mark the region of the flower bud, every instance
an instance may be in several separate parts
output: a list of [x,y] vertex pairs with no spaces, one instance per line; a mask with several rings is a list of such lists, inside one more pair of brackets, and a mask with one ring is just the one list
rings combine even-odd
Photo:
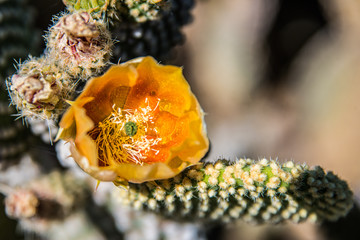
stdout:
[[66,71],[73,76],[78,76],[84,80],[86,80],[94,74],[101,72],[108,62],[110,57],[110,53],[112,42],[110,34],[106,28],[105,23],[101,21],[96,21],[86,12],[81,12],[62,16],[49,31],[49,35],[47,37],[47,51],[51,59],[54,59],[58,66]]
[[63,101],[71,99],[76,83],[71,79],[70,75],[63,71],[49,59],[44,57],[42,58],[32,58],[22,64],[20,63],[18,72],[9,79],[7,83],[10,96],[11,96],[12,104],[16,106],[19,111],[21,116],[30,118],[41,119],[49,119],[56,120],[59,114],[61,114],[65,107]]

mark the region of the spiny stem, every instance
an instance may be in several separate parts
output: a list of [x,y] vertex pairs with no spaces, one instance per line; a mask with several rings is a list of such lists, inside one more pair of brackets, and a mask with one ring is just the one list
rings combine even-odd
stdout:
[[287,220],[295,222],[300,222],[308,219],[313,222],[325,220],[335,220],[347,214],[353,204],[352,194],[346,183],[330,172],[326,173],[318,166],[312,171],[305,165],[296,165],[292,162],[288,162],[282,165],[275,161],[262,160],[258,162],[248,159],[241,159],[233,163],[223,160],[219,160],[215,163],[201,164],[189,168],[182,173],[171,179],[139,184],[130,184],[128,189],[119,189],[118,200],[137,209],[155,211],[166,217],[188,220],[201,219],[205,221],[212,220],[229,221],[237,219],[242,219],[248,222],[260,223],[265,222],[277,223]]
[[93,18],[97,19],[101,19],[105,18],[108,23],[109,21],[112,26],[113,21],[117,21],[127,19],[131,19],[136,22],[144,22],[150,20],[155,20],[158,16],[160,9],[165,8],[168,2],[161,0],[62,0],[67,7],[70,12],[77,11],[86,11],[91,14]]

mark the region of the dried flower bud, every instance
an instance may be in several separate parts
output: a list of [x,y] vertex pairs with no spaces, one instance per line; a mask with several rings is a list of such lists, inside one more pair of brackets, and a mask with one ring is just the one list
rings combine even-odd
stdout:
[[79,76],[83,79],[88,79],[92,74],[101,72],[102,68],[108,63],[112,42],[110,34],[106,28],[105,22],[100,21],[96,21],[86,12],[81,12],[62,16],[55,25],[51,28],[47,37],[47,50],[50,58],[55,60],[60,67],[74,76]]
[[56,120],[57,116],[62,113],[65,107],[63,100],[67,100],[71,99],[72,93],[71,89],[74,88],[75,84],[67,73],[64,72],[48,59],[44,58],[34,59],[36,58],[32,58],[19,66],[18,72],[11,77],[8,82],[8,89],[12,100],[12,104],[16,106],[19,111],[21,116],[40,119],[49,119]]
[[18,92],[21,98],[22,98],[29,103],[37,105],[44,103],[45,104],[49,104],[50,108],[53,108],[59,100],[58,94],[59,90],[58,86],[53,84],[50,82],[46,81],[42,75],[22,76],[16,74],[12,76],[11,82],[12,82],[11,90]]
[[[91,20],[91,16],[87,13],[85,12],[81,12],[83,13],[68,15],[60,19],[56,26],[62,28],[69,37],[79,38],[83,37],[88,38],[92,38],[90,39],[97,38],[100,34],[100,32],[96,25],[94,21],[89,21]],[[75,41],[78,39],[74,39]]]

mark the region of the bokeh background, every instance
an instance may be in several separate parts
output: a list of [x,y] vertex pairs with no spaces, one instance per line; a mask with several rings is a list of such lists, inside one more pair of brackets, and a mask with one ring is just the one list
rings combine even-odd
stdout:
[[187,39],[183,47],[187,61],[184,69],[207,114],[207,125],[212,144],[210,158],[225,157],[277,158],[281,161],[288,160],[322,166],[337,173],[349,182],[355,192],[359,192],[360,184],[360,146],[360,99],[359,50],[360,2],[353,0],[346,1],[326,0],[322,1],[310,0],[277,1],[273,0],[238,1],[224,0],[220,1],[199,1],[194,11],[195,21],[185,28]]
[[[183,45],[175,48],[166,62],[183,66],[184,72],[206,113],[207,127],[212,147],[207,160],[222,158],[233,160],[238,157],[263,158],[304,162],[311,166],[320,165],[327,170],[331,170],[349,183],[358,200],[360,196],[360,36],[360,2],[356,0],[220,0],[196,0],[197,4],[193,10],[193,22],[183,28],[186,38]],[[209,227],[207,234],[208,239],[300,239],[357,239],[353,232],[359,224],[359,213],[354,210],[350,218],[331,225],[316,226],[305,224],[270,227],[266,226],[255,227],[239,224],[224,226]],[[63,6],[60,0],[30,0],[37,14],[36,25],[43,30],[47,29],[52,15],[62,10]],[[7,232],[15,232],[14,222],[2,219],[1,226],[10,226]],[[16,239],[11,235],[4,235],[4,239]]]
[[[304,162],[310,165],[321,165],[324,169],[332,171],[348,181],[358,200],[360,195],[360,72],[360,51],[359,46],[360,34],[360,2],[355,0],[344,1],[332,0],[257,0],[251,1],[243,0],[199,1],[194,11],[195,21],[185,29],[187,40],[182,51],[188,61],[184,68],[207,114],[206,118],[212,146],[209,160],[221,157],[233,159],[237,157],[266,158]],[[358,239],[346,226],[360,226],[359,217],[351,222],[340,226],[332,232],[333,236],[322,236],[315,227],[304,224],[291,228],[298,239],[326,239],[340,235],[342,239]],[[281,234],[273,239],[295,239]],[[259,235],[255,235],[254,239],[258,239]]]

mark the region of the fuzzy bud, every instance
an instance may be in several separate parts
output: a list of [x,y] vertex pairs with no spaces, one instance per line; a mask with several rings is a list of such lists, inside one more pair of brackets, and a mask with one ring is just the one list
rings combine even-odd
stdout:
[[30,58],[29,60],[19,65],[19,71],[10,78],[7,83],[10,96],[11,96],[12,104],[16,106],[19,111],[21,116],[30,118],[41,119],[47,119],[56,120],[59,114],[65,109],[64,100],[70,100],[72,95],[71,89],[73,89],[75,85],[70,76],[59,68],[48,59],[46,58]]
[[94,74],[100,73],[106,65],[110,57],[110,52],[112,45],[111,35],[106,28],[106,24],[101,21],[95,21],[88,12],[81,12],[62,16],[49,31],[47,38],[47,51],[51,59],[54,59],[57,64],[71,75],[74,76],[78,76],[84,80],[86,80]]
[[52,83],[45,80],[44,76],[40,75],[23,76],[15,74],[11,79],[12,84],[11,89],[13,91],[17,91],[20,97],[24,99],[27,102],[34,105],[49,104],[49,108],[53,108],[59,100],[57,96],[59,89],[57,85],[52,85]]

